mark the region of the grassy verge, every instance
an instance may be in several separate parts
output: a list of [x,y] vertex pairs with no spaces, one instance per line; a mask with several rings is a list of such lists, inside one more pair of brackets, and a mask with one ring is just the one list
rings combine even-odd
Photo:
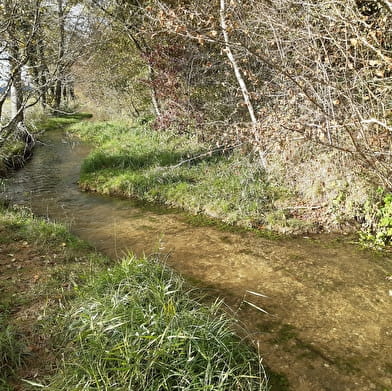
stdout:
[[157,261],[128,257],[119,264],[114,264],[71,235],[63,226],[36,219],[26,210],[13,211],[0,209],[0,327],[0,388],[6,390],[35,390],[44,386],[51,390],[192,390],[266,390],[265,378],[258,354],[232,332],[237,325],[222,309],[219,303],[209,307],[201,304],[195,293],[188,290],[180,277]]
[[236,152],[207,156],[184,163],[183,162],[204,153],[209,148],[190,137],[181,137],[168,132],[158,133],[150,130],[148,124],[131,126],[123,123],[107,122],[100,123],[88,122],[71,126],[70,131],[79,134],[82,138],[94,142],[97,147],[83,163],[80,183],[83,188],[105,194],[136,198],[150,202],[156,202],[184,209],[192,213],[201,213],[221,220],[229,224],[237,224],[242,226],[275,228],[279,225],[292,231],[303,228],[304,222],[286,217],[283,212],[278,216],[274,210],[274,204],[276,200],[290,197],[287,191],[270,181],[263,170],[253,163],[249,157]]
[[38,322],[49,308],[59,308],[59,300],[74,296],[73,285],[81,279],[80,268],[89,270],[104,262],[85,243],[75,238],[62,226],[34,218],[28,210],[11,210],[0,207],[0,390],[19,390],[20,378],[33,378],[36,372],[45,373],[50,371],[52,355],[47,349],[49,338],[48,333],[42,333]]
[[[194,136],[180,136],[171,132],[154,132],[147,123],[103,122],[89,122],[72,124],[70,131],[95,144],[96,148],[84,162],[80,182],[82,188],[104,194],[137,199],[183,209],[197,216],[192,222],[209,223],[203,216],[213,218],[210,223],[216,224],[223,223],[230,226],[253,228],[263,236],[272,232],[284,234],[299,234],[324,231],[347,232],[358,231],[360,241],[365,247],[384,248],[392,243],[392,224],[391,193],[386,189],[377,189],[364,178],[352,184],[335,172],[324,178],[326,186],[321,192],[316,189],[321,179],[313,181],[309,173],[321,168],[310,165],[306,174],[297,173],[298,177],[285,187],[283,175],[290,176],[283,165],[278,171],[272,168],[268,174],[257,163],[240,151],[208,155],[209,146],[197,141]],[[301,183],[297,190],[295,182]],[[307,170],[304,165],[300,170]]]
[[45,116],[39,119],[35,122],[34,126],[38,132],[49,131],[59,129],[63,129],[71,125],[76,124],[84,120],[92,118],[92,114],[81,112],[73,113],[61,115]]

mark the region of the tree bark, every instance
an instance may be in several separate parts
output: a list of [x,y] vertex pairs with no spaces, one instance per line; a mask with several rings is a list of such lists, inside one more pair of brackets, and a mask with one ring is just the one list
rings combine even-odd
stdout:
[[63,74],[64,70],[63,67],[65,48],[65,32],[64,11],[63,0],[57,0],[58,12],[59,43],[58,52],[58,68],[56,78],[55,91],[55,95],[54,108],[59,109],[62,99],[63,78]]
[[15,118],[15,123],[17,124],[24,121],[24,111],[22,110],[23,98],[23,86],[19,49],[17,42],[13,42],[10,48],[10,65],[11,73],[13,76],[10,92],[11,94],[11,118]]
[[240,70],[236,60],[231,49],[227,28],[226,17],[226,11],[225,0],[220,0],[220,22],[224,40],[225,46],[224,50],[229,60],[232,65],[236,78],[239,85],[246,105],[248,110],[251,121],[253,126],[257,126],[257,121],[252,103],[251,104],[249,93],[245,82],[243,78]]
[[[224,50],[233,68],[234,72],[236,78],[243,96],[245,104],[248,110],[249,115],[252,125],[252,132],[254,140],[256,143],[259,149],[261,145],[257,127],[258,123],[255,113],[246,84],[231,48],[228,32],[226,20],[226,5],[225,0],[220,0],[220,23],[224,40]],[[259,154],[260,160],[264,168],[266,167],[266,162],[265,157],[263,152],[259,150]]]
[[159,102],[157,98],[155,86],[153,85],[155,77],[155,73],[151,65],[148,65],[149,71],[149,79],[151,86],[150,85],[151,91],[151,99],[154,112],[154,113],[158,118],[161,114]]

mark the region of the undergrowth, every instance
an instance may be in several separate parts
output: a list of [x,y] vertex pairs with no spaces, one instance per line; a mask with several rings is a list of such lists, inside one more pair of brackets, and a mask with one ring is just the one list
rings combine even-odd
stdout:
[[387,192],[383,189],[379,188],[376,193],[377,199],[372,200],[372,202],[368,201],[364,207],[364,220],[363,229],[360,234],[361,241],[365,246],[370,247],[382,248],[386,246],[391,245],[392,241],[392,193]]

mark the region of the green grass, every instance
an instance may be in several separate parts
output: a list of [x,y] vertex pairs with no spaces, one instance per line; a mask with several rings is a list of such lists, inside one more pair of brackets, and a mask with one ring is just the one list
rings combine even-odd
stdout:
[[16,370],[22,366],[24,353],[26,347],[24,341],[11,324],[10,325],[9,316],[6,311],[1,311],[0,316],[0,390],[11,390],[8,385],[8,378],[12,376]]
[[[61,225],[47,222],[35,217],[26,209],[12,210],[0,207],[1,248],[12,248],[18,262],[23,262],[23,268],[19,271],[22,282],[14,280],[14,271],[7,268],[3,269],[12,279],[2,279],[0,302],[0,389],[10,390],[24,378],[23,390],[36,390],[39,383],[50,390],[152,390],[266,390],[266,380],[260,357],[254,349],[236,335],[241,326],[226,313],[220,302],[210,306],[202,305],[199,294],[186,287],[182,278],[157,260],[139,259],[129,256],[120,263],[115,263],[96,253],[88,245],[74,237]],[[50,354],[51,362],[46,355],[41,357],[25,347],[38,346]],[[39,376],[33,379],[27,375],[32,361]],[[42,259],[48,259],[50,263],[30,261],[31,254]],[[33,278],[36,273],[42,274],[34,284],[23,282]],[[19,318],[18,313],[32,315]],[[30,308],[39,308],[38,319],[36,310]],[[21,255],[28,249],[24,259]]]
[[20,207],[16,206],[12,209],[0,205],[0,225],[8,234],[1,235],[0,243],[6,243],[11,241],[24,240],[35,243],[40,246],[49,246],[54,248],[65,247],[83,250],[92,248],[87,244],[70,233],[64,225],[53,222],[48,222],[40,218],[35,217],[28,208]]
[[219,303],[209,307],[204,306],[194,299],[194,295],[184,288],[182,279],[159,262],[129,257],[120,264],[92,279],[88,287],[80,291],[79,296],[66,315],[58,320],[63,326],[58,328],[58,339],[61,346],[67,344],[63,369],[59,371],[48,388],[52,390],[131,390],[135,391],[182,390],[266,390],[265,377],[258,355],[234,334],[233,321],[223,312]]
[[43,131],[50,131],[56,129],[62,129],[70,125],[78,123],[83,120],[92,118],[92,115],[88,113],[79,112],[81,113],[66,114],[62,115],[56,115],[50,116],[46,115],[39,119],[35,121],[33,126],[40,132]]
[[71,126],[70,131],[79,134],[82,138],[94,142],[97,147],[85,161],[82,167],[80,183],[83,188],[106,194],[137,198],[145,201],[159,203],[184,209],[193,213],[202,213],[219,219],[229,224],[237,224],[249,227],[258,227],[265,224],[267,215],[273,208],[274,200],[288,196],[285,190],[271,183],[264,172],[246,156],[240,153],[214,154],[177,166],[180,162],[195,157],[208,151],[208,146],[197,142],[194,138],[175,135],[170,132],[156,132],[150,129],[148,124],[134,126],[119,122],[84,122]]

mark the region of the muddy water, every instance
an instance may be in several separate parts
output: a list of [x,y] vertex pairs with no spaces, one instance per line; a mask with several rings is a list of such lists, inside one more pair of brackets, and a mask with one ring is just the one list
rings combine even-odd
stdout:
[[[392,390],[392,298],[389,292],[392,288],[392,261],[386,257],[380,257],[329,237],[276,240],[263,239],[250,234],[223,232],[213,228],[197,227],[188,224],[184,215],[157,208],[144,207],[136,202],[112,199],[81,192],[76,185],[81,162],[88,152],[88,146],[70,140],[60,133],[55,132],[48,135],[43,146],[38,147],[33,160],[9,182],[9,187],[1,196],[30,207],[34,212],[69,224],[72,231],[110,256],[119,256],[130,250],[139,254],[158,252],[168,254],[168,263],[182,274],[202,284],[210,294],[224,297],[251,332],[253,338],[259,345],[266,364],[274,371],[283,374],[275,379],[275,390],[315,391],[366,390]],[[259,296],[247,291],[260,293],[268,297]]]

